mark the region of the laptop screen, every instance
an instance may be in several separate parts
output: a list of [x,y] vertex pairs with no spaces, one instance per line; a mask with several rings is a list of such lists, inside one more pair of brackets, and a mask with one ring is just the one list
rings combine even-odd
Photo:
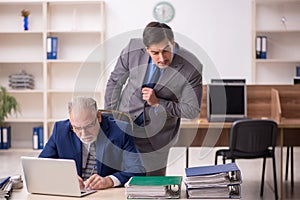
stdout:
[[226,118],[230,117],[235,118],[243,118],[247,116],[247,108],[246,85],[243,83],[214,83],[207,85],[207,102],[208,116],[211,120],[211,118]]

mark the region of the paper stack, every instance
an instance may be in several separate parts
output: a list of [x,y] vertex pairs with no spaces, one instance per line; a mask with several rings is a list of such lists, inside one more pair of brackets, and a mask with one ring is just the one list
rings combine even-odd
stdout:
[[185,168],[186,176],[184,180],[186,186],[187,194],[188,198],[241,198],[241,186],[242,180],[241,173],[236,163],[231,163],[227,164],[219,165],[204,166],[189,168]]
[[126,195],[128,199],[135,199],[148,198],[146,199],[153,198],[165,199],[170,198],[180,198],[182,176],[133,176],[125,185],[126,191]]

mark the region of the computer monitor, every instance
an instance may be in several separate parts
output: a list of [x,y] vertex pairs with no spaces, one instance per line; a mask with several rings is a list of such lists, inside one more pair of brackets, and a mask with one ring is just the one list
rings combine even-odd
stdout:
[[243,82],[230,82],[232,81],[226,82],[218,82],[218,81],[207,85],[207,113],[209,121],[234,121],[240,119],[247,118],[247,99],[246,84]]

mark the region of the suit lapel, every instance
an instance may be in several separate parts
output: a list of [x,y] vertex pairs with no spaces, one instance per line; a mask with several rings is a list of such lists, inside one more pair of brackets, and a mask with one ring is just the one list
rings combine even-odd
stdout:
[[138,65],[138,71],[137,69],[138,74],[137,74],[139,86],[140,84],[142,87],[147,70],[149,59],[149,57],[148,52],[147,54],[143,48],[143,50],[144,54],[142,56]]
[[[180,71],[183,66],[183,65],[178,58],[180,56],[175,56],[173,61],[171,65],[170,66],[166,68],[163,74],[154,88],[156,92],[156,93],[166,86],[173,77]],[[174,63],[176,64],[173,64]]]
[[105,119],[104,121],[102,116],[102,121],[100,125],[100,131],[97,138],[96,146],[96,150],[97,168],[98,174],[102,174],[102,169],[104,162],[103,164],[103,159],[105,151],[105,147],[108,145],[106,144],[108,139],[105,133],[109,132],[109,127]]

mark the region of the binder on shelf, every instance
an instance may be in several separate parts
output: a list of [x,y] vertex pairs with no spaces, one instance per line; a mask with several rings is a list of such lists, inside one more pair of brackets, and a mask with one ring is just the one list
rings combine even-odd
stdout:
[[256,38],[256,59],[260,59],[261,57],[261,38],[262,37],[258,36]]
[[195,167],[191,168],[185,168],[186,177],[184,180],[186,187],[187,194],[188,198],[241,198],[241,187],[242,179],[241,172],[236,164],[237,163],[227,163],[229,164],[216,165]]
[[44,140],[43,127],[34,127],[33,130],[32,141],[32,145],[33,149],[43,149],[44,145]]
[[296,77],[300,77],[300,66],[296,66]]
[[4,148],[3,147],[2,140],[2,128],[0,126],[0,149]]
[[57,59],[57,54],[58,42],[58,38],[56,37],[47,37],[47,59]]
[[7,126],[7,127],[5,126],[3,127],[1,127],[1,149],[9,149],[11,146],[11,127]]
[[157,198],[180,198],[182,176],[133,176],[125,185],[126,191],[126,195],[128,199],[141,199],[148,198],[146,199]]
[[261,57],[262,59],[266,59],[267,57],[267,37],[266,36],[262,36],[261,39]]

